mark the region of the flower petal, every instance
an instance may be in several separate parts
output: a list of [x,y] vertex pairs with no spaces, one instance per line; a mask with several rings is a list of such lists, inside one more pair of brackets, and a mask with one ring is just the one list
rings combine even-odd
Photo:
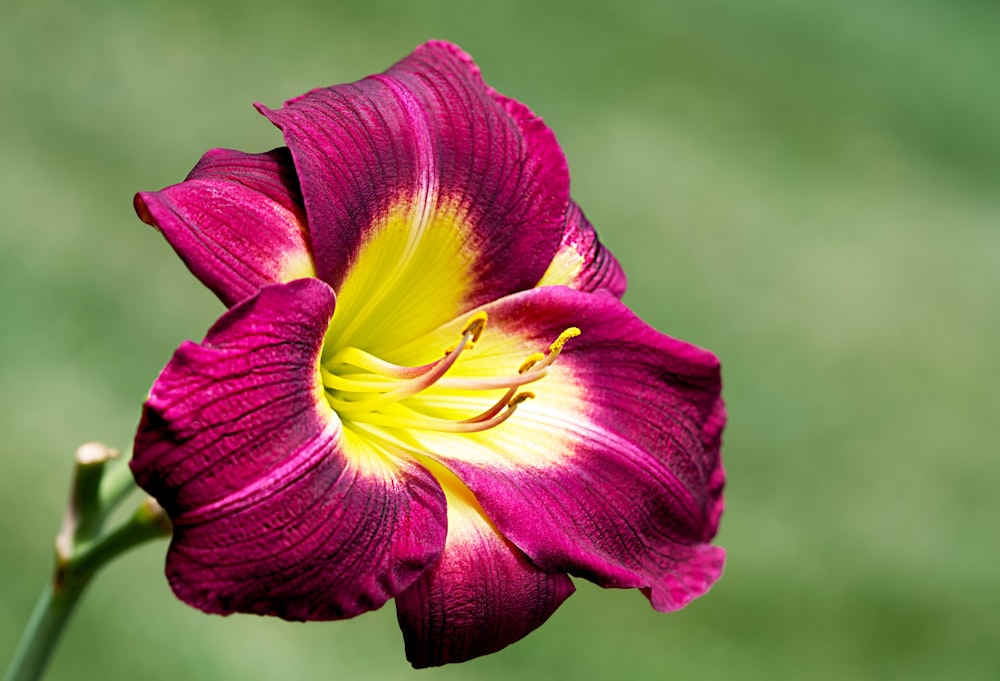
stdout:
[[626,275],[613,255],[599,240],[593,227],[577,204],[571,201],[566,217],[562,242],[552,262],[537,286],[564,285],[583,291],[605,290],[619,298],[624,294],[627,287]]
[[135,196],[135,209],[142,220],[160,229],[191,271],[229,306],[253,294],[263,286],[315,275],[297,182],[288,149],[281,148],[262,154],[248,154],[234,150],[217,149],[207,152],[185,181],[156,192],[141,192]]
[[436,565],[396,598],[397,616],[405,639],[407,659],[417,668],[460,662],[497,651],[519,640],[542,624],[575,589],[567,574],[548,574],[539,570],[520,550],[504,538],[489,521],[471,493],[451,474],[440,467],[431,467],[446,493],[448,508],[448,534],[444,550]]
[[545,272],[560,242],[568,200],[569,178],[565,160],[552,132],[523,105],[501,96],[485,85],[472,59],[451,44],[436,42],[425,44],[384,73],[350,84],[315,90],[290,101],[277,111],[259,107],[283,132],[294,159],[302,187],[319,277],[337,289],[339,310],[330,337],[375,351],[369,340],[385,337],[378,327],[382,320],[393,320],[394,340],[416,337],[480,303],[533,286]]
[[159,377],[144,408],[131,463],[137,482],[163,505],[174,523],[174,535],[167,561],[167,575],[177,597],[209,613],[252,612],[299,620],[346,618],[377,607],[406,588],[435,561],[443,546],[446,531],[444,494],[429,472],[411,461],[390,459],[343,427],[322,396],[318,362],[323,336],[334,308],[334,292],[317,279],[264,287],[258,294],[232,308],[213,327],[202,344],[184,343]]
[[[490,320],[477,345],[455,364],[454,371],[462,377],[514,372],[527,354],[543,348],[567,327],[579,327],[581,335],[570,340],[545,377],[527,387],[536,396],[520,405],[512,417],[489,431],[459,436],[429,431],[406,433],[412,447],[430,453],[467,484],[498,529],[544,570],[582,576],[607,587],[642,587],[657,610],[675,610],[706,591],[721,573],[725,551],[711,546],[721,512],[724,477],[719,455],[720,435],[726,417],[720,395],[719,362],[711,353],[666,336],[647,326],[611,295],[582,293],[554,285],[514,295],[485,307]],[[420,394],[420,409],[455,412],[459,397],[443,388]],[[455,336],[458,321],[424,340],[429,347]],[[469,415],[485,409],[496,396],[478,398],[464,397]],[[406,363],[415,363],[407,356],[416,345],[399,350]]]

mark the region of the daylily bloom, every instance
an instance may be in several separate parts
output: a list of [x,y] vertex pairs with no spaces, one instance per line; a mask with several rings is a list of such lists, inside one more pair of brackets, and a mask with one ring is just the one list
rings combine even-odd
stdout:
[[283,132],[287,146],[262,154],[209,150],[183,183],[135,197],[138,215],[161,231],[189,267],[229,308],[201,343],[183,343],[151,389],[136,438],[132,466],[136,479],[168,512],[175,528],[165,570],[180,599],[209,613],[249,612],[305,621],[345,618],[378,608],[394,597],[409,659],[416,667],[460,661],[498,650],[540,626],[574,590],[570,574],[607,587],[640,588],[658,611],[676,610],[706,591],[722,572],[725,551],[711,545],[722,509],[723,471],[718,450],[724,421],[718,361],[712,353],[663,335],[637,318],[621,301],[626,277],[569,194],[569,170],[553,134],[527,107],[488,88],[471,58],[450,43],[426,43],[383,74],[305,94],[277,109],[257,108]]

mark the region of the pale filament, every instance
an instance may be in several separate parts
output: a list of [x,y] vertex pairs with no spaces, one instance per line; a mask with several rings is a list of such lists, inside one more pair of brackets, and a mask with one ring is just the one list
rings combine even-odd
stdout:
[[[320,370],[329,403],[340,415],[351,421],[380,426],[459,433],[477,432],[493,428],[510,418],[518,404],[535,396],[530,391],[517,392],[520,387],[539,380],[547,375],[549,366],[556,360],[567,340],[579,334],[579,330],[574,327],[567,329],[550,345],[547,353],[535,352],[522,363],[517,374],[504,377],[449,377],[445,375],[455,364],[463,352],[470,349],[483,332],[487,319],[484,311],[473,315],[463,328],[459,342],[435,362],[413,367],[396,365],[356,348],[351,347],[340,349],[321,365]],[[407,406],[404,400],[422,392],[431,386],[468,391],[485,391],[506,389],[505,394],[490,407],[477,415],[463,419],[443,419],[425,415]],[[404,414],[397,408],[382,410],[393,405],[405,408]]]
[[[410,418],[376,412],[372,412],[357,420],[367,424],[409,429],[431,430],[443,432],[460,433],[469,433],[485,431],[502,423],[512,416],[518,404],[534,397],[534,393],[524,392],[518,394],[512,399],[503,399],[488,410],[474,418],[457,421],[427,417]],[[494,414],[487,418],[488,414]]]

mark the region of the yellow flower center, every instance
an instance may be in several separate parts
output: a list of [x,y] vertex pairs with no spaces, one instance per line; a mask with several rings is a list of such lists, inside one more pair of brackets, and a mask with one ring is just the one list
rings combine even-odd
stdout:
[[[506,421],[521,403],[535,396],[532,392],[520,389],[545,377],[567,341],[581,332],[574,326],[562,332],[545,352],[537,351],[528,356],[516,372],[505,376],[479,376],[455,375],[454,367],[464,353],[469,353],[486,329],[487,313],[480,311],[472,315],[463,327],[458,343],[444,351],[440,360],[418,366],[402,366],[387,361],[356,347],[342,347],[323,360],[320,369],[326,400],[345,423],[368,424],[372,426],[460,433],[472,433],[490,429]],[[451,409],[445,418],[437,410],[429,409],[419,398],[432,390],[459,398],[503,389],[505,393],[488,408],[479,412],[465,413]]]

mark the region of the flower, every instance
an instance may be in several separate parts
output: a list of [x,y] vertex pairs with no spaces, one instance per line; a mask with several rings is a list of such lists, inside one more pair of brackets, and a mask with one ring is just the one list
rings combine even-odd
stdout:
[[152,386],[138,431],[131,466],[137,480],[168,512],[175,528],[165,571],[178,598],[209,613],[249,612],[305,621],[352,617],[395,599],[408,659],[417,667],[460,661],[501,649],[541,625],[574,589],[569,574],[609,587],[640,588],[658,611],[676,610],[706,591],[721,573],[725,551],[711,545],[722,509],[721,433],[725,418],[716,356],[651,329],[620,302],[626,278],[570,195],[567,165],[553,134],[527,107],[488,88],[471,58],[453,45],[433,41],[381,74],[350,84],[311,91],[277,109],[257,108],[283,132],[287,146],[260,155],[219,149],[207,152],[183,183],[135,196],[138,215],[162,232],[195,275],[230,306],[200,344],[184,342]]

